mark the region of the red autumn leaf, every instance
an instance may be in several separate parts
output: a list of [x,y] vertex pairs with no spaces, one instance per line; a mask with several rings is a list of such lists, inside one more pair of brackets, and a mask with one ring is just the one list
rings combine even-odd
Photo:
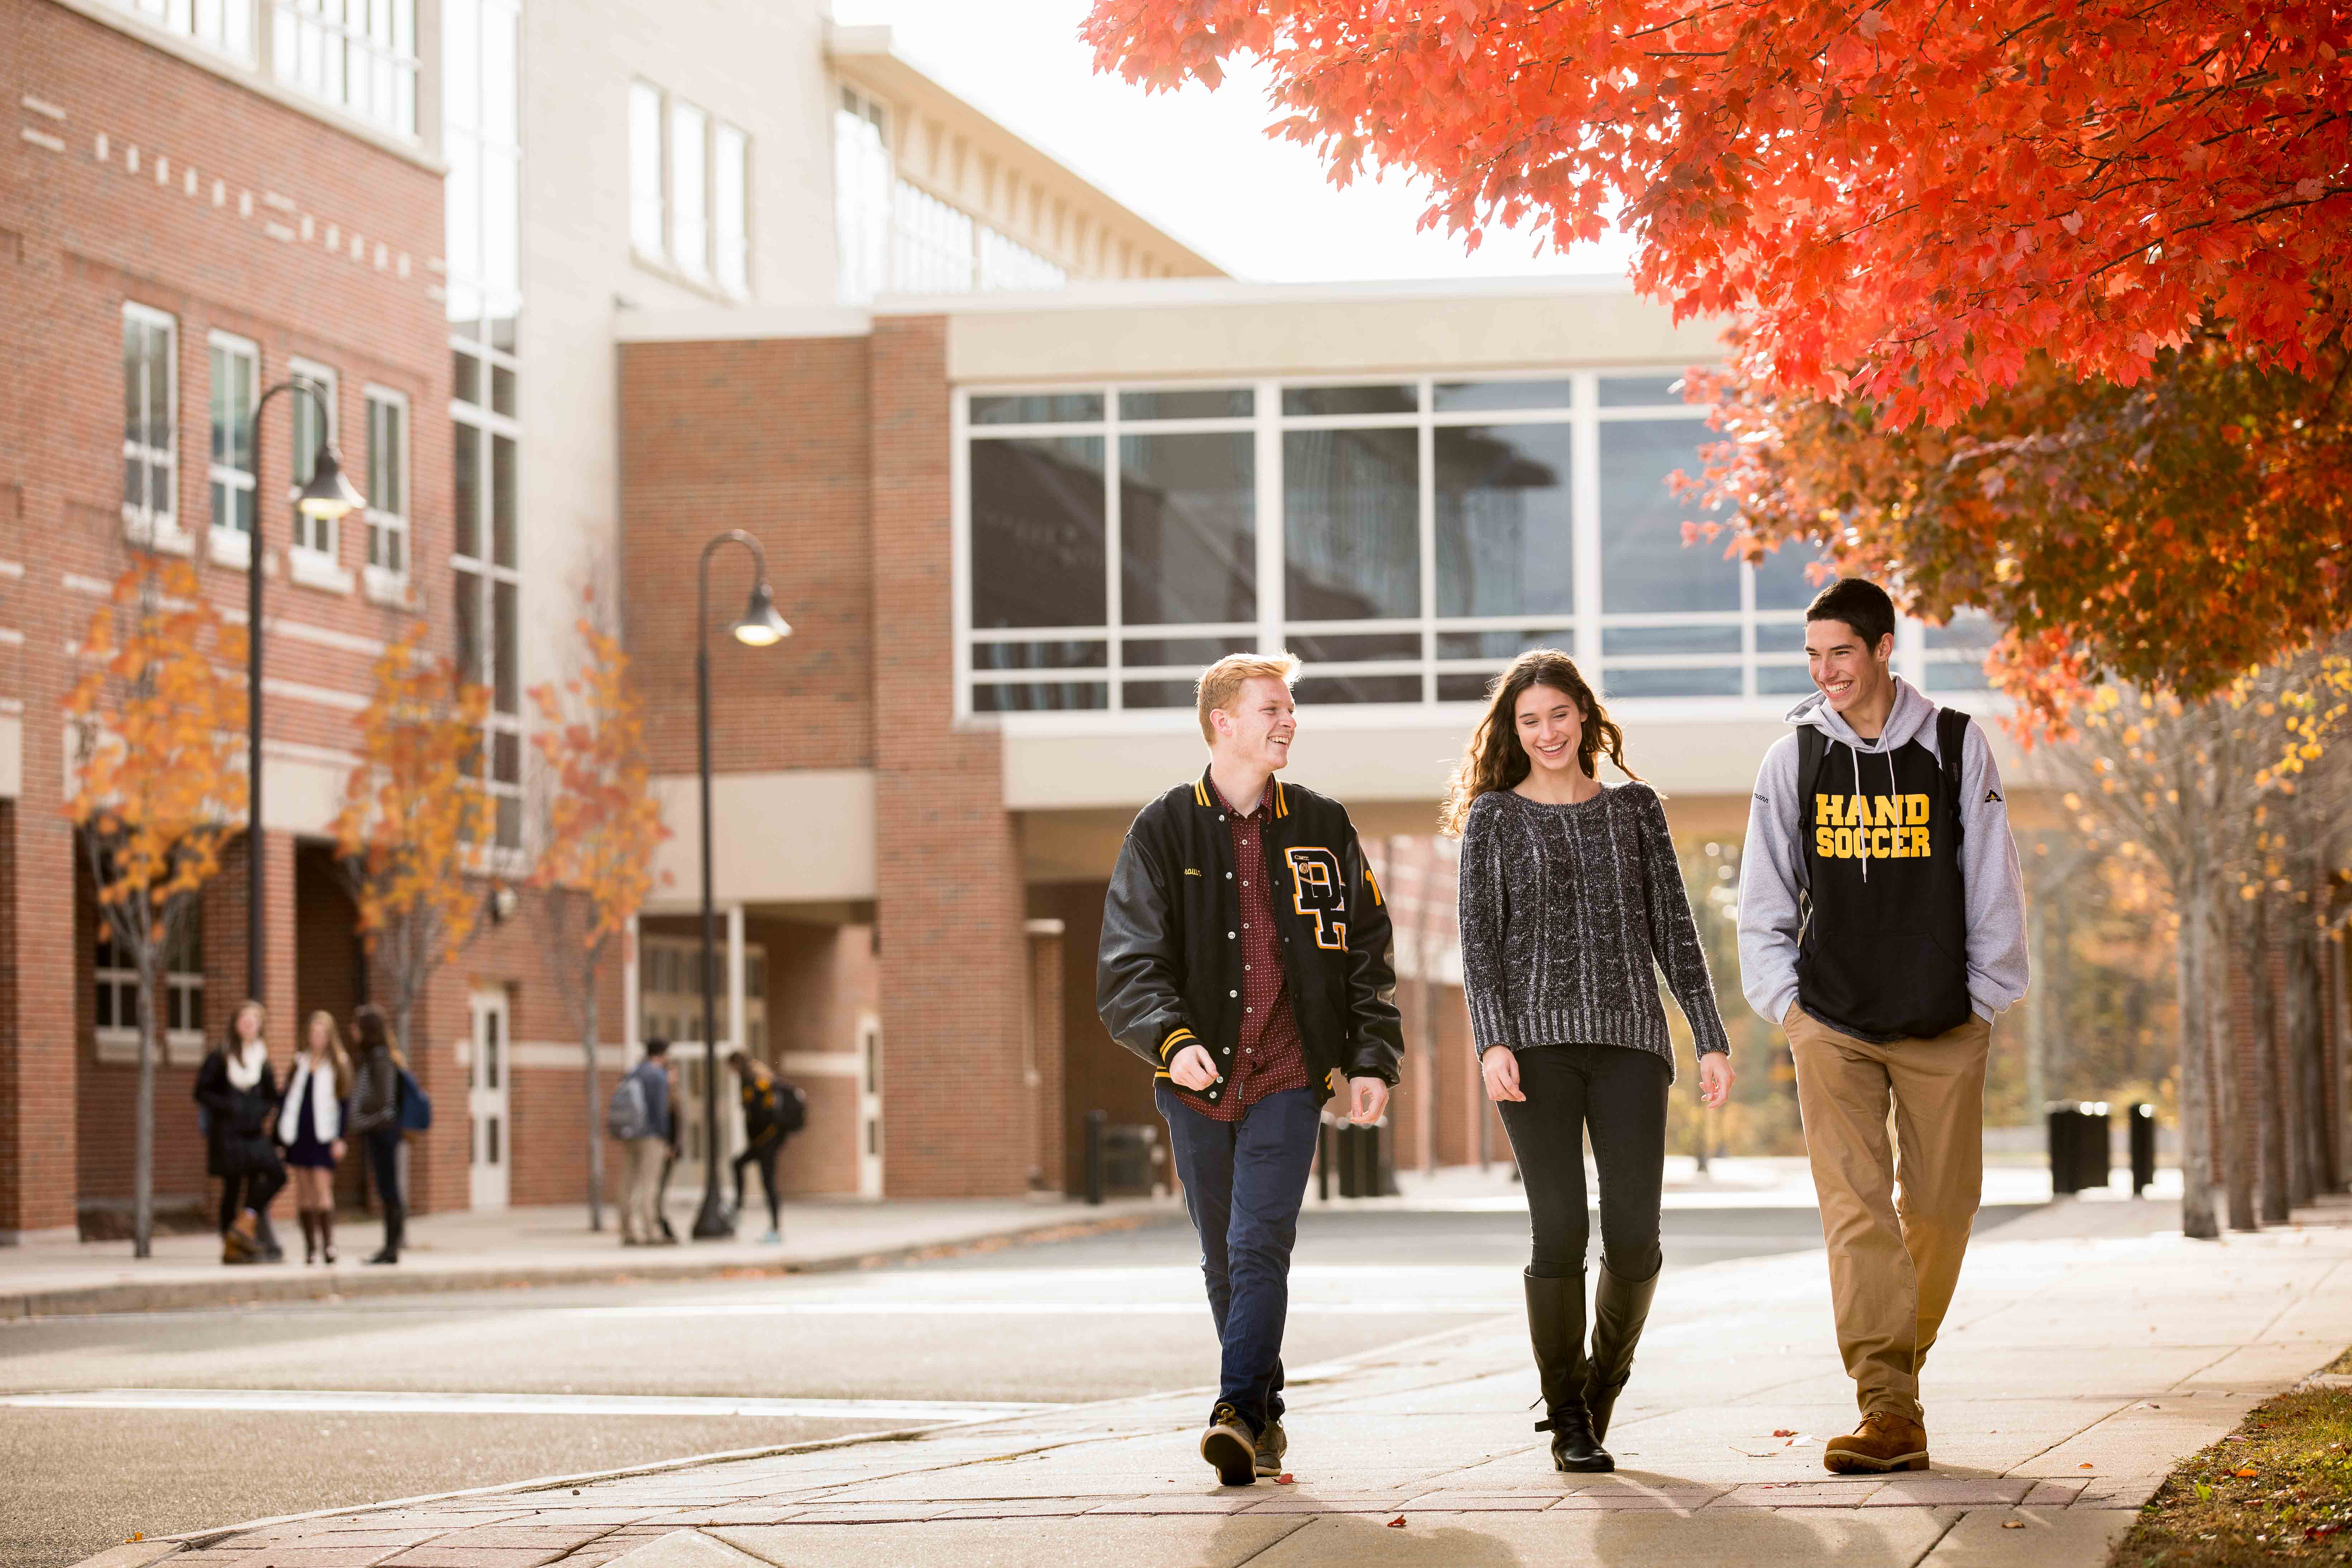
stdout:
[[1387,1528],[1399,1529],[1405,1528],[1406,1521],[1403,1516],[1399,1516],[1387,1521]]
[[1799,1435],[1795,1429],[1774,1429],[1771,1435],[1777,1437],[1793,1437]]

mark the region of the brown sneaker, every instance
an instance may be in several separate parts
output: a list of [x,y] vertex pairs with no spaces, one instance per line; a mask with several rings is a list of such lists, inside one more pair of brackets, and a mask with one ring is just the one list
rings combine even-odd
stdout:
[[1261,1478],[1276,1478],[1281,1474],[1287,1446],[1286,1434],[1279,1419],[1269,1420],[1265,1428],[1258,1434],[1255,1445],[1255,1474]]
[[1219,1403],[1201,1440],[1200,1450],[1202,1458],[1217,1470],[1221,1485],[1247,1487],[1256,1479],[1256,1441],[1248,1425],[1231,1404]]
[[1854,1432],[1828,1440],[1823,1456],[1825,1469],[1838,1474],[1877,1473],[1928,1469],[1929,1462],[1927,1436],[1922,1423],[1892,1413],[1874,1412],[1864,1415]]

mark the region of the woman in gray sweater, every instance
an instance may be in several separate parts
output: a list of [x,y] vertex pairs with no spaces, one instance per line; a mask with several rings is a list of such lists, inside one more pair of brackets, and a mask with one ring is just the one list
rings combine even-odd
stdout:
[[[1450,786],[1441,826],[1461,837],[1459,924],[1465,992],[1486,1090],[1498,1105],[1526,1184],[1534,1244],[1525,1279],[1529,1327],[1556,1468],[1578,1472],[1614,1469],[1602,1443],[1615,1400],[1627,1380],[1659,1272],[1662,1174],[1673,1051],[1655,976],[1662,970],[1697,1040],[1703,1105],[1721,1106],[1732,1082],[1727,1043],[1658,793],[1624,765],[1622,736],[1567,654],[1538,648],[1521,655],[1499,679]],[[1582,1149],[1588,1131],[1598,1168],[1603,1249],[1588,1356],[1585,1342],[1586,1201]],[[1602,752],[1631,783],[1606,787],[1594,775]]]

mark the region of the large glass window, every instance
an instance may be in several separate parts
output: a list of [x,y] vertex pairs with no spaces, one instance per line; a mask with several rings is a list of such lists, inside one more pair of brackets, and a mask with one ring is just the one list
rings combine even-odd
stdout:
[[[292,480],[296,491],[313,477],[320,446],[334,443],[338,394],[336,374],[331,367],[301,360],[289,362],[289,376],[317,389],[318,398],[299,393],[289,394]],[[295,556],[291,564],[299,575],[311,568],[335,566],[340,553],[339,520],[330,517],[313,517],[302,511],[290,494],[288,500]]]
[[[196,1064],[205,1049],[204,1006],[205,984],[200,910],[193,909],[185,913],[162,954],[163,1062],[177,1066]],[[136,1062],[142,1025],[136,970],[128,952],[115,945],[110,922],[102,916],[97,921],[92,961],[94,1042],[99,1061]]]
[[709,277],[708,208],[708,116],[696,106],[673,100],[669,121],[669,170],[668,196],[671,213],[670,260],[688,277],[702,281]]
[[173,316],[132,302],[123,306],[122,344],[124,429],[122,448],[124,480],[122,513],[126,528],[134,538],[162,543],[176,536],[176,329]]
[[662,94],[657,88],[644,82],[633,82],[630,88],[629,116],[632,245],[639,255],[656,259],[664,257],[667,223],[663,172]]
[[380,593],[395,593],[405,579],[408,557],[407,458],[407,400],[397,393],[372,386],[367,392],[368,446],[367,522],[369,531],[367,568],[372,587]]
[[[1566,648],[1616,698],[1784,707],[1787,695],[1811,689],[1801,652],[1810,552],[1791,547],[1753,568],[1703,534],[1705,514],[1669,482],[1675,471],[1696,476],[1711,435],[1701,409],[1682,404],[1680,370],[1527,372],[1515,378],[986,387],[961,395],[966,701],[971,712],[1189,707],[1198,668],[1228,651],[1290,649],[1305,660],[1302,702],[1475,702],[1507,660],[1531,646]],[[1945,691],[1981,687],[1985,626],[1906,630],[1904,672]]]
[[116,4],[168,31],[194,39],[218,52],[249,62],[253,53],[253,0],[116,0]]
[[[311,98],[328,103],[379,129],[405,138],[415,135],[416,65],[415,0],[274,0],[272,59],[277,79]],[[217,0],[219,4],[236,7],[241,0]]]
[[252,534],[254,522],[254,414],[257,387],[257,349],[249,342],[215,331],[209,342],[210,417],[209,471],[211,524],[215,548],[233,539],[236,556],[242,560]]
[[854,87],[844,84],[835,119],[835,210],[840,294],[846,302],[862,303],[888,289],[892,191],[895,179],[889,148],[889,113],[884,105]]

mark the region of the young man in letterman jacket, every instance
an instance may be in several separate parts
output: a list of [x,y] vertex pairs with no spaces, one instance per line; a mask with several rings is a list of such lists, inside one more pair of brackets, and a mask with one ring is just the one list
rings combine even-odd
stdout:
[[1402,1051],[1388,916],[1347,814],[1336,801],[1277,782],[1297,727],[1290,687],[1299,666],[1288,656],[1234,655],[1208,668],[1196,687],[1198,717],[1212,756],[1207,771],[1146,805],[1127,834],[1107,896],[1098,959],[1097,1012],[1113,1037],[1150,1064],[1190,1215],[1200,1237],[1207,1293],[1223,1347],[1220,1385],[1200,1452],[1229,1486],[1279,1473],[1285,1449],[1280,1351],[1287,1309],[1287,1273],[1323,1104],[1344,1076],[1351,1121],[1370,1124],[1382,1115]]
[[2028,981],[2021,882],[1999,776],[1984,732],[1964,713],[1937,708],[1890,670],[1895,612],[1883,588],[1848,578],[1827,586],[1807,609],[1806,651],[1817,692],[1788,715],[1799,731],[1771,746],[1759,774],[1746,840],[1738,921],[1744,993],[1751,1006],[1787,1030],[1827,1249],[1838,1340],[1863,1415],[1858,1429],[1827,1443],[1824,1467],[1841,1474],[1927,1468],[1930,1460],[1917,1373],[1950,1302],[1981,1190],[1982,1091],[1993,1016],[2022,997]]

